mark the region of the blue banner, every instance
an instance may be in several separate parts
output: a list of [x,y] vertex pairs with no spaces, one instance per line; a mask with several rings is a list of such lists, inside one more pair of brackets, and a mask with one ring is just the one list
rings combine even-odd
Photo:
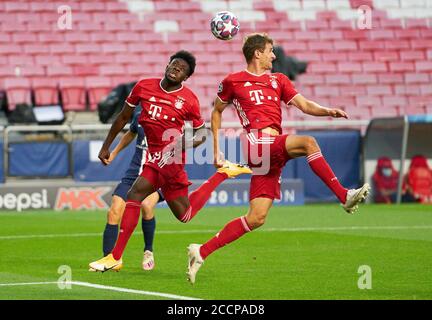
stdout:
[[[74,180],[79,181],[86,181],[90,182],[97,181],[120,181],[129,166],[129,164],[135,151],[135,143],[131,143],[123,150],[117,156],[108,166],[104,166],[100,161],[97,156],[101,146],[102,146],[102,141],[77,140],[73,142],[73,154],[74,176]],[[118,142],[118,139],[111,145],[115,146]]]
[[0,141],[0,183],[3,183],[5,181],[4,176],[4,159],[3,154],[4,156],[3,149],[3,141]]
[[[205,206],[249,206],[249,193],[250,179],[231,179],[223,182],[212,194]],[[275,200],[274,205],[304,205],[304,184],[302,180],[296,179],[283,179],[281,183],[281,200]],[[203,179],[198,181],[192,181],[194,184],[188,189],[192,191],[199,187],[204,181]],[[159,206],[166,207],[166,202],[162,202]]]
[[18,143],[10,143],[9,148],[9,157],[8,161],[9,167],[9,175],[12,176],[35,177],[65,177],[69,175],[69,151],[68,144],[64,142],[22,142]]
[[[309,135],[315,137],[320,147],[322,153],[341,184],[348,189],[359,187],[360,175],[361,136],[359,131],[305,131],[298,134],[305,135]],[[304,157],[291,161],[295,172],[295,177],[303,180],[305,184],[305,199],[307,202],[324,201],[328,202],[339,201],[330,190],[312,170]]]

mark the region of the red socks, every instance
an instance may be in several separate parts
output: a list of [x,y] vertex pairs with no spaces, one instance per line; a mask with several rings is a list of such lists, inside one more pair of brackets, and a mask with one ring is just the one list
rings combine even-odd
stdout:
[[[114,259],[118,260],[121,258],[128,241],[138,223],[140,215],[141,204],[139,201],[127,200],[126,206],[121,223],[119,236],[116,244],[112,252]],[[180,221],[185,223],[191,220],[210,198],[212,192],[227,178],[226,174],[217,172],[196,190],[189,195],[190,206],[186,212],[179,218]]]
[[316,175],[320,177],[323,182],[330,188],[337,197],[342,204],[346,202],[347,189],[342,186],[339,182],[337,178],[330,167],[327,162],[322,155],[320,151],[319,151],[307,156],[307,160],[311,168]]
[[208,241],[200,247],[200,256],[204,259],[213,252],[218,249],[234,241],[242,236],[246,233],[251,231],[251,230],[247,223],[245,216],[242,216],[231,221],[214,237]]
[[189,195],[190,206],[184,214],[178,218],[181,222],[186,223],[190,221],[199,211],[203,207],[210,197],[212,192],[225,180],[227,179],[227,174],[217,172],[212,176],[197,189]]
[[126,206],[121,222],[119,236],[116,244],[112,252],[114,259],[118,260],[121,258],[128,241],[134,230],[139,220],[140,216],[141,203],[140,201],[128,200]]

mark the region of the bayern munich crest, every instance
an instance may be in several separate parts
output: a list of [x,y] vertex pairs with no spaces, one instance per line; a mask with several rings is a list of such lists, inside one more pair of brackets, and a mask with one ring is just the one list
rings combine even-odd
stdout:
[[176,99],[176,100],[174,105],[176,109],[182,109],[184,102],[184,101],[180,99]]
[[275,89],[277,89],[278,85],[276,80],[274,79],[272,79],[271,82],[271,86]]

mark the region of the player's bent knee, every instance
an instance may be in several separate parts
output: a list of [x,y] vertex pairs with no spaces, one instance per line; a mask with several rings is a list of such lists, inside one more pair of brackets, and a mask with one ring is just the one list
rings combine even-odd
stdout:
[[146,206],[143,204],[141,208],[142,210],[142,215],[145,220],[150,220],[154,217],[153,210],[147,206]]
[[247,218],[248,224],[252,230],[256,229],[260,227],[265,224],[266,218],[266,214],[249,214]]
[[317,142],[315,138],[311,136],[305,136],[305,143],[304,143],[307,153],[314,152],[315,152],[319,150],[319,147]]
[[110,208],[108,212],[108,214],[107,219],[109,224],[118,224],[120,221],[122,216],[122,212],[113,208]]

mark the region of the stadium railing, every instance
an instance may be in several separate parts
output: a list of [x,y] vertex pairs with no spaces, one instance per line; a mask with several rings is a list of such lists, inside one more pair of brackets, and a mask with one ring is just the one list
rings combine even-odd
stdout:
[[[9,167],[9,157],[11,138],[12,136],[12,142],[23,141],[29,141],[25,139],[29,134],[36,135],[49,132],[54,134],[52,140],[61,140],[67,143],[70,153],[68,166],[72,172],[73,168],[72,151],[72,142],[76,139],[103,140],[110,128],[112,124],[65,124],[63,125],[14,125],[3,127],[0,126],[0,133],[3,137],[3,173],[6,182],[8,177]],[[337,121],[320,120],[302,121],[283,121],[282,126],[284,129],[289,128],[294,130],[299,129],[343,129],[347,128],[352,129],[360,129],[363,133],[370,120],[347,120],[337,119]],[[241,125],[237,122],[222,122],[222,129],[232,129],[241,131]],[[49,138],[45,138],[45,141],[49,140]],[[209,122],[206,126],[210,127]],[[129,125],[124,128],[127,130]]]

